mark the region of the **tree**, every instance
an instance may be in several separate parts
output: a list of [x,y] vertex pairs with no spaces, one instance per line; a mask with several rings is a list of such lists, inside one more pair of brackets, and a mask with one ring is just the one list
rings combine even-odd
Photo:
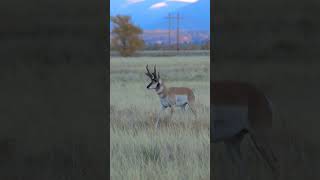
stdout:
[[202,49],[205,50],[210,50],[210,39],[208,40],[206,40],[202,46]]
[[111,42],[111,46],[113,46],[121,55],[126,57],[132,55],[136,50],[141,49],[142,49],[144,45],[144,41],[141,39],[140,34],[142,34],[142,29],[134,25],[131,21],[131,16],[126,16],[118,15],[114,17],[111,17],[111,20],[114,26],[112,33],[113,36]]

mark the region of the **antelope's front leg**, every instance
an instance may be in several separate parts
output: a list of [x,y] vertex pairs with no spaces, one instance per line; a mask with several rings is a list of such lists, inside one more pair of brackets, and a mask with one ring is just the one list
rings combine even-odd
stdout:
[[159,128],[159,121],[161,112],[166,108],[162,106],[161,105],[160,110],[157,115],[157,120],[155,126],[155,128]]
[[174,112],[174,108],[172,107],[170,107],[170,120],[171,120]]

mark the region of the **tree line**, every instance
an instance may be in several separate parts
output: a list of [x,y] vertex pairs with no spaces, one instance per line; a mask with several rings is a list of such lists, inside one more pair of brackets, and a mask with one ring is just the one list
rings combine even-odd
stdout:
[[[143,30],[139,27],[133,24],[130,16],[122,15],[118,15],[110,18],[111,22],[112,22],[113,28],[111,32],[112,34],[111,38],[110,45],[111,50],[114,50],[119,52],[121,56],[127,57],[132,55],[138,50],[174,50],[176,46],[175,45],[161,44],[146,44],[142,38]],[[184,43],[180,44],[180,49],[185,50],[210,50],[210,39],[200,44],[188,43]]]

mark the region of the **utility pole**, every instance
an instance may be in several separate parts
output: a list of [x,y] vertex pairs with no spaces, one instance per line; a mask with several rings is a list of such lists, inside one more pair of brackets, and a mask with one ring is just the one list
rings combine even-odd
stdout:
[[168,17],[166,17],[168,20],[168,43],[170,47],[171,44],[171,19],[175,17],[171,16],[170,12],[168,15]]
[[169,15],[165,18],[167,18],[169,22],[168,25],[169,26],[168,29],[168,42],[170,47],[171,43],[171,19],[175,19],[177,20],[176,23],[177,23],[176,28],[176,50],[179,51],[180,49],[180,45],[179,47],[180,43],[179,45],[180,41],[179,37],[180,35],[180,28],[179,24],[181,19],[179,12],[178,11],[176,16],[172,15],[169,12]]
[[179,18],[180,20],[179,12],[177,12],[177,34],[176,32],[177,36],[177,50],[178,52],[180,48],[179,47]]

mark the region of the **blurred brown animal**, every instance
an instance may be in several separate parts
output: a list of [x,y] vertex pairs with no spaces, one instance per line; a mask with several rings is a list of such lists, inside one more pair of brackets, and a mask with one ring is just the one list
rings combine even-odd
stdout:
[[240,169],[240,176],[244,177],[245,166],[243,163],[243,158],[240,150],[240,146],[245,135],[249,135],[256,151],[272,171],[275,178],[279,178],[279,164],[271,148],[270,143],[271,128],[272,128],[273,113],[271,101],[260,91],[255,87],[247,83],[231,81],[214,81],[211,85],[213,91],[211,94],[211,116],[213,124],[213,137],[210,138],[213,143],[223,142],[226,146],[229,156],[234,163],[237,163]]

